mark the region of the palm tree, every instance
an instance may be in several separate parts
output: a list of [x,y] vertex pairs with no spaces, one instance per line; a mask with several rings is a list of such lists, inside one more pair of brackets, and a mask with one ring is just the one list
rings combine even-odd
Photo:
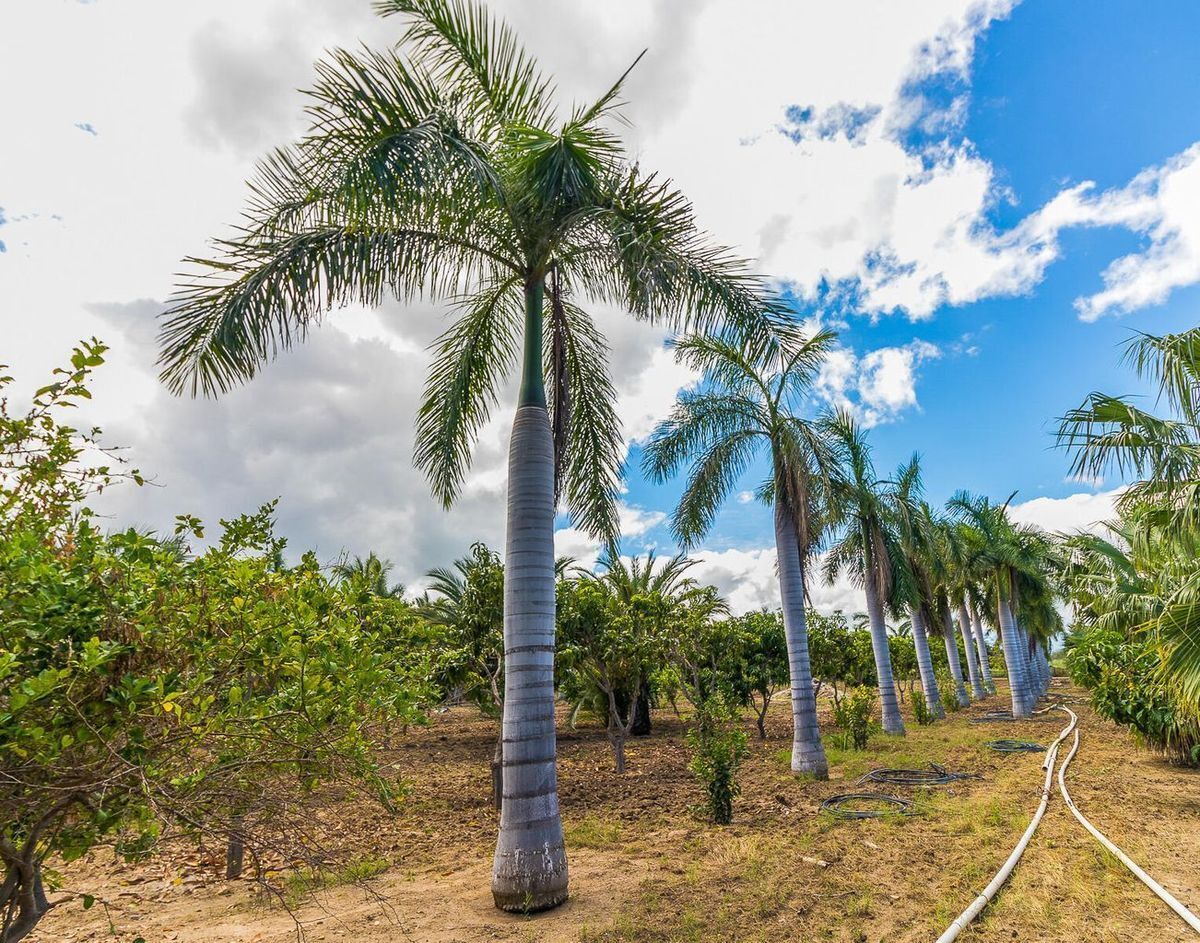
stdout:
[[608,541],[616,537],[615,495],[623,452],[604,340],[583,304],[612,303],[639,318],[708,329],[726,319],[766,328],[783,314],[761,301],[760,282],[736,259],[698,232],[689,202],[669,182],[630,163],[611,125],[618,116],[623,76],[597,100],[559,117],[551,87],[510,29],[472,0],[375,0],[377,12],[406,18],[400,41],[386,52],[336,50],[320,65],[308,108],[310,129],[297,145],[278,150],[260,164],[245,222],[234,237],[217,242],[214,260],[191,260],[199,272],[178,294],[161,331],[163,379],[174,392],[213,395],[251,378],[281,351],[302,340],[330,308],[432,296],[452,303],[458,316],[438,342],[417,424],[416,461],[445,505],[454,501],[468,472],[473,438],[494,407],[499,387],[522,357],[519,395],[510,444],[505,588],[506,684],[519,686],[519,696],[505,698],[505,800],[493,872],[496,906],[526,912],[553,907],[567,898],[567,868],[557,796],[553,682],[555,588],[553,538],[556,499],[559,494],[578,526]]
[[690,463],[687,481],[673,518],[673,531],[683,546],[692,546],[708,532],[721,505],[760,449],[768,451],[772,470],[757,492],[760,499],[773,505],[779,581],[789,657],[794,732],[791,769],[825,780],[829,770],[819,732],[805,617],[805,564],[819,537],[817,501],[831,458],[818,425],[794,415],[835,337],[824,330],[809,336],[781,330],[769,338],[731,329],[724,332],[690,336],[677,343],[677,356],[705,376],[699,389],[681,394],[669,418],[656,428],[644,452],[644,469],[653,480],[662,482]]
[[[1118,499],[1119,529],[1141,571],[1154,583],[1157,611],[1147,612],[1136,633],[1154,639],[1160,647],[1165,675],[1172,686],[1200,705],[1200,579],[1195,564],[1200,537],[1200,327],[1161,336],[1138,334],[1126,346],[1125,361],[1157,387],[1158,400],[1170,413],[1162,416],[1135,406],[1129,398],[1093,392],[1082,405],[1062,418],[1058,441],[1073,453],[1072,472],[1093,476],[1115,472],[1123,478],[1136,478]],[[1157,563],[1161,568],[1157,575],[1150,569]]]
[[391,561],[379,558],[374,552],[370,552],[366,558],[356,556],[352,559],[348,557],[344,557],[332,566],[332,573],[338,581],[368,595],[390,598],[402,598],[406,589],[401,583],[389,584],[388,577],[393,567]]
[[931,613],[928,605],[933,592],[926,566],[932,555],[932,536],[929,526],[929,518],[920,499],[921,481],[919,457],[915,454],[909,462],[899,468],[887,491],[888,509],[895,526],[897,539],[913,577],[910,598],[904,601],[908,607],[919,674],[927,710],[936,718],[944,718],[945,712],[933,667],[928,638]]
[[1009,680],[1013,715],[1019,717],[1030,714],[1042,689],[1031,675],[1030,664],[1031,641],[1018,620],[1023,596],[1033,607],[1046,584],[1050,544],[1044,535],[1032,528],[1014,525],[1007,517],[1007,505],[994,505],[988,499],[961,492],[951,498],[948,508],[969,526],[964,535],[972,565],[987,576],[996,606],[997,619]]
[[850,415],[841,412],[824,420],[822,426],[834,443],[840,466],[839,474],[832,480],[830,491],[830,514],[843,532],[826,557],[825,574],[827,581],[833,582],[843,570],[865,591],[881,703],[883,727],[886,733],[904,735],[906,731],[900,711],[886,634],[885,609],[898,601],[912,598],[911,576],[883,495],[885,483],[877,481],[864,431]]
[[[955,549],[953,543],[958,535],[954,526],[949,522],[937,517],[929,506],[925,505],[923,509],[933,539],[931,543],[930,568],[934,574],[936,607],[941,625],[941,631],[951,677],[954,682],[956,699],[960,707],[969,704],[957,643],[951,606],[951,601],[953,590]],[[977,669],[968,649],[968,662],[972,678],[978,690]]]
[[[635,598],[640,596],[659,600],[669,605],[696,585],[685,574],[696,562],[680,554],[668,559],[656,568],[656,556],[652,550],[644,560],[635,556],[628,562],[618,554],[609,550],[601,555],[598,564],[604,571],[599,578],[627,610]],[[648,736],[652,728],[650,683],[644,678],[633,702],[632,717],[628,718],[630,733],[635,736]]]

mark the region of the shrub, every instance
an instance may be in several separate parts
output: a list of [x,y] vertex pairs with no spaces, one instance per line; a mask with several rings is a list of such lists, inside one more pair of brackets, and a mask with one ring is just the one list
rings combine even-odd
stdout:
[[870,735],[871,721],[875,705],[875,695],[873,690],[865,686],[858,686],[850,690],[835,707],[835,723],[842,729],[844,736],[843,748],[865,749]]
[[917,723],[922,726],[929,725],[933,723],[935,719],[934,713],[928,709],[923,693],[918,692],[913,698],[913,707],[914,717]]
[[705,810],[716,824],[729,824],[732,820],[732,802],[741,791],[737,781],[737,771],[747,752],[745,733],[739,728],[740,717],[736,708],[721,698],[710,698],[698,707],[686,739],[693,755],[688,767],[701,782],[706,793]]

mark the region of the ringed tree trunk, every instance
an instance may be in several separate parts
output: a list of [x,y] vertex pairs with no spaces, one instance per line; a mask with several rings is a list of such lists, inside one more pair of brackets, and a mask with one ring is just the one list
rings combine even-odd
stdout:
[[818,780],[828,779],[828,765],[819,730],[806,624],[803,563],[794,521],[783,501],[777,498],[775,506],[775,531],[777,550],[777,565],[789,661],[791,702],[794,728],[791,768],[793,772],[811,775]]
[[996,689],[990,666],[990,655],[987,645],[984,626],[978,614],[970,600],[966,600],[966,606],[979,658],[980,669],[985,687],[989,694],[996,694]]
[[972,697],[976,699],[984,698],[986,691],[982,679],[970,621],[964,603],[960,600],[957,607],[957,612],[959,629],[964,645],[972,691]]
[[1009,683],[1013,717],[1023,717],[1029,715],[1028,699],[1025,686],[1025,681],[1019,651],[1019,643],[1015,622],[1007,599],[1000,598],[998,604],[998,622]]
[[1021,624],[1014,610],[1012,617],[1016,630],[1018,653],[1024,677],[1027,706],[1032,712],[1040,695],[1037,682],[1030,659],[1030,649],[1029,636]]
[[919,608],[910,605],[910,618],[912,623],[914,646],[926,707],[934,717],[940,719],[945,717],[945,712],[933,667],[925,624]]
[[953,624],[952,617],[948,606],[943,599],[941,606],[941,610],[943,625],[943,636],[950,673],[955,685],[955,693],[957,701],[960,707],[969,706],[970,700],[966,692]]
[[868,614],[870,622],[872,646],[877,673],[883,728],[885,733],[903,736],[907,732],[900,712],[881,602],[869,566],[865,585]]
[[503,910],[527,913],[548,909],[563,903],[568,897],[568,868],[557,792],[554,696],[555,609],[554,537],[554,453],[542,376],[542,315],[543,285],[541,279],[527,284],[523,379],[509,449],[504,602],[505,674],[502,733],[503,799],[499,833],[493,865],[492,888],[495,905]]

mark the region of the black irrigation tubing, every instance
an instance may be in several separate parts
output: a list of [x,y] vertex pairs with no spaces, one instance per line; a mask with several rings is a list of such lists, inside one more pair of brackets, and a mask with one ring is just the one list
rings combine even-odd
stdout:
[[[913,810],[911,801],[899,797],[870,793],[852,793],[829,797],[821,803],[820,810],[840,819],[861,819],[878,818],[901,814],[912,814]],[[851,804],[873,802],[883,807],[871,808],[848,808]]]
[[997,710],[986,712],[978,716],[971,718],[970,722],[974,724],[997,722],[1043,722],[1054,719],[1047,716],[1029,716],[1020,718],[1014,717],[1010,711]]
[[1005,753],[1036,752],[1044,752],[1047,748],[1039,744],[1028,741],[1009,739],[999,739],[986,742],[985,746],[995,751]]
[[914,786],[925,786],[942,785],[970,778],[979,778],[977,774],[963,773],[953,773],[939,765],[931,763],[928,768],[922,769],[898,768],[882,768],[869,771],[858,782],[873,782],[891,785]]

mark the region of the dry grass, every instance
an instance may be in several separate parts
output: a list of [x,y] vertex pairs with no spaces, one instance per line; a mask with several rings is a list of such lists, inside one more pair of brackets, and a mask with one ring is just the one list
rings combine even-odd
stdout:
[[[319,812],[350,835],[345,862],[389,860],[394,864],[373,883],[388,906],[352,887],[329,887],[301,911],[310,940],[581,941],[600,943],[671,941],[929,941],[974,897],[1010,852],[1036,806],[1041,782],[1040,755],[1003,756],[984,749],[985,740],[1009,736],[1048,742],[1060,728],[1058,723],[970,724],[970,715],[1003,705],[998,698],[929,727],[910,726],[907,738],[872,737],[866,752],[845,751],[829,736],[830,782],[798,779],[788,769],[789,713],[785,702],[771,712],[768,741],[752,739],[733,825],[718,829],[696,819],[691,809],[700,796],[687,770],[682,724],[668,713],[657,717],[654,737],[631,744],[629,774],[614,774],[602,730],[562,731],[560,778],[565,826],[572,857],[573,898],[564,909],[527,920],[493,912],[486,887],[495,816],[488,806],[487,763],[494,729],[465,712],[454,712],[399,746],[393,758],[411,772],[414,796],[395,820],[354,804],[333,802]],[[964,941],[1013,940],[1053,943],[1100,940],[1174,941],[1190,938],[1181,922],[1080,829],[1056,800],[1012,880]],[[1073,796],[1088,816],[1190,906],[1200,907],[1200,777],[1137,751],[1128,735],[1081,709],[1083,745],[1069,775]],[[257,943],[294,938],[294,927],[280,911],[248,903],[248,893],[211,879],[202,862],[177,893],[171,876],[187,871],[175,860],[161,859],[143,870],[163,877],[163,884],[138,884],[162,898],[153,908],[134,904],[111,911],[115,936],[97,910],[56,913],[45,941],[167,940]],[[917,814],[872,821],[835,821],[816,812],[823,797],[855,789],[854,781],[874,766],[923,766],[931,762],[980,776],[944,787],[895,790],[913,800]],[[128,888],[131,872],[100,856],[67,872],[69,878]]]

